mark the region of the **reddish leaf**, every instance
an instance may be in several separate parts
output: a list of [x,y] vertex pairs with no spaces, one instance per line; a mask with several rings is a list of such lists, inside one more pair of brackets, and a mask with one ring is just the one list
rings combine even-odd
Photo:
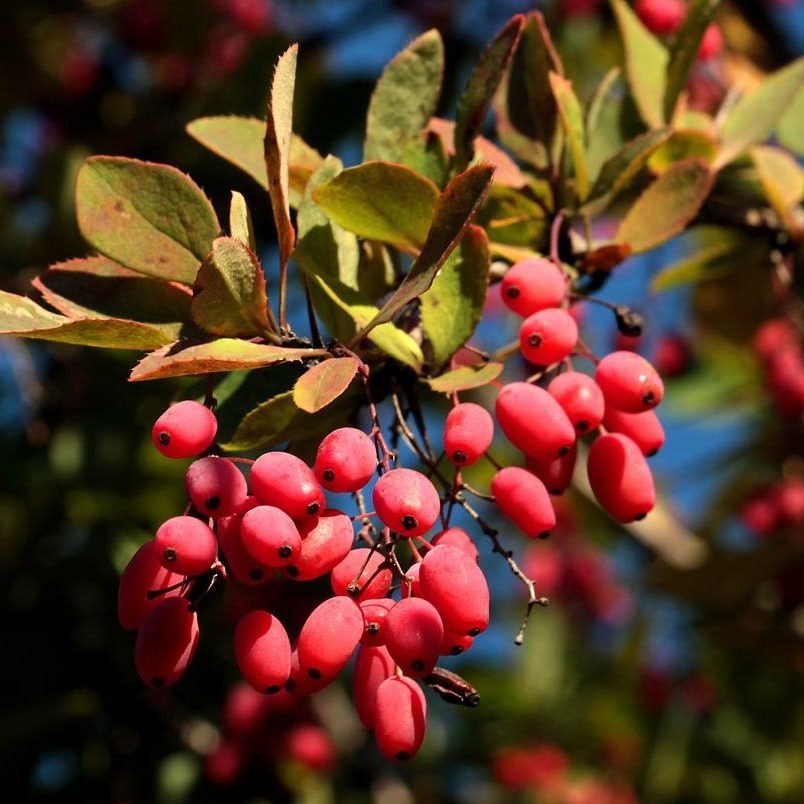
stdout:
[[361,365],[361,360],[351,356],[328,359],[308,369],[296,382],[293,389],[293,401],[298,408],[309,413],[315,413],[328,405],[344,393],[356,375]]

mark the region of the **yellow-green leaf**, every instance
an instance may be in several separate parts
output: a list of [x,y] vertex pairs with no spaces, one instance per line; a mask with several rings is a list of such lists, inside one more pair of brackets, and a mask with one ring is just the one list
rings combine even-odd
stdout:
[[231,237],[241,242],[253,252],[256,252],[256,246],[252,218],[245,199],[243,195],[236,191],[232,191],[229,220],[230,230]]
[[462,366],[433,378],[424,378],[423,381],[434,391],[444,393],[460,392],[486,386],[498,378],[502,372],[504,364],[496,362],[489,362],[474,366]]
[[587,197],[589,190],[589,177],[586,158],[586,148],[582,108],[572,88],[571,82],[560,75],[551,71],[549,75],[549,82],[557,105],[562,126],[569,149],[574,170],[576,195],[582,201]]
[[769,146],[755,146],[749,151],[765,195],[772,207],[788,225],[792,225],[792,212],[795,206],[801,203],[804,192],[804,171],[795,158],[782,149]]
[[326,360],[311,367],[297,380],[293,388],[293,401],[298,408],[308,413],[315,413],[328,405],[344,393],[355,377],[361,365],[361,361],[352,356],[346,356]]

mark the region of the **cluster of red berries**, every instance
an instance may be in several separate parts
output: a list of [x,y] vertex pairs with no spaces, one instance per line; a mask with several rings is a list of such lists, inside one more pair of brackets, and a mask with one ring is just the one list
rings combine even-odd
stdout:
[[740,519],[752,532],[760,536],[769,536],[780,530],[788,528],[800,528],[804,523],[804,479],[791,477],[782,480],[757,490],[744,502],[740,511]]
[[555,514],[549,495],[562,493],[570,484],[576,460],[578,438],[598,432],[589,449],[587,461],[588,478],[598,503],[617,521],[625,523],[643,518],[655,505],[655,488],[646,457],[655,454],[664,442],[664,431],[654,410],[664,396],[663,382],[650,362],[632,351],[614,350],[596,362],[594,377],[572,369],[571,357],[579,348],[578,325],[566,305],[570,296],[564,272],[548,259],[529,259],[514,264],[501,281],[501,297],[506,306],[523,318],[519,334],[520,351],[527,362],[547,367],[545,371],[568,369],[556,374],[545,388],[528,382],[510,382],[499,391],[495,406],[496,419],[507,439],[526,456],[526,467],[507,467],[499,470],[492,481],[492,492],[503,512],[530,537],[546,536],[555,524]]
[[[681,27],[687,12],[687,7],[684,0],[636,0],[634,10],[638,17],[651,32],[659,36],[666,37],[674,35]],[[711,23],[707,28],[702,39],[697,56],[700,61],[707,61],[718,55],[723,50],[723,35],[717,23]]]
[[[152,687],[170,686],[185,673],[199,639],[197,604],[215,576],[225,575],[241,585],[259,585],[280,578],[304,582],[328,576],[333,593],[313,609],[293,638],[277,615],[258,607],[242,614],[234,630],[234,657],[245,680],[260,693],[276,694],[283,690],[303,696],[322,690],[340,674],[356,651],[354,698],[360,720],[373,732],[384,755],[400,761],[414,756],[424,736],[426,704],[418,679],[423,679],[443,695],[455,695],[471,706],[477,703],[476,693],[456,676],[435,666],[440,656],[464,652],[489,622],[489,590],[472,541],[462,529],[450,528],[424,543],[424,555],[411,546],[415,562],[405,573],[386,548],[391,540],[356,546],[352,518],[336,508],[326,508],[325,493],[359,493],[378,470],[375,442],[361,430],[344,426],[323,438],[312,468],[290,452],[266,452],[250,464],[248,481],[233,459],[212,455],[196,458],[186,470],[185,483],[190,503],[187,513],[166,520],[152,539],[138,550],[122,574],[119,592],[119,619],[124,628],[138,630],[134,660],[142,681]],[[422,536],[434,526],[442,510],[436,487],[425,475],[407,468],[392,468],[380,475],[372,490],[376,514],[387,530],[403,541]],[[218,427],[213,412],[202,404],[189,400],[171,406],[153,425],[152,442],[168,458],[188,458],[210,450]],[[395,575],[402,578],[403,597],[397,601],[388,597]]]
[[804,413],[804,343],[800,331],[791,319],[784,317],[776,317],[768,320],[759,327],[753,339],[753,348],[761,363],[766,385],[777,409],[782,416],[789,419],[800,419]]

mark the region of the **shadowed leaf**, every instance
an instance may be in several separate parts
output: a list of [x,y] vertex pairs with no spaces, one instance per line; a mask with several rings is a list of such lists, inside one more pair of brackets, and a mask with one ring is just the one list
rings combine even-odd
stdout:
[[424,244],[438,196],[438,187],[407,167],[387,162],[367,162],[356,167],[345,170],[328,182],[319,186],[313,193],[313,199],[334,222],[359,236],[392,244],[409,253],[416,253]]
[[648,160],[648,168],[656,174],[660,174],[680,161],[691,158],[698,158],[711,165],[714,161],[717,153],[717,143],[713,136],[705,131],[690,129],[676,129],[650,156]]
[[629,243],[634,253],[639,253],[654,247],[679,234],[696,215],[711,188],[713,175],[709,167],[705,162],[697,160],[686,160],[675,165],[654,181],[633,204],[620,224],[614,238],[617,243]]
[[768,146],[756,146],[751,149],[750,154],[766,197],[773,208],[792,230],[794,224],[792,213],[795,206],[801,202],[804,194],[804,171],[793,156],[781,149]]
[[420,35],[389,62],[374,89],[368,111],[364,149],[365,161],[382,160],[401,163],[403,153],[408,142],[419,135],[436,109],[440,93],[444,64],[444,50],[441,35],[434,29]]
[[298,408],[309,413],[315,413],[328,405],[344,393],[356,375],[360,367],[361,363],[356,357],[349,356],[326,360],[308,369],[296,382],[293,389],[293,401]]
[[457,102],[455,132],[456,170],[463,170],[472,159],[475,139],[484,123],[492,100],[519,40],[524,21],[524,15],[518,14],[512,17],[494,39],[481,53]]
[[492,382],[500,376],[504,367],[502,363],[490,362],[477,366],[463,366],[431,379],[426,378],[422,380],[434,391],[444,393],[460,392],[485,386]]
[[586,148],[582,108],[572,88],[571,82],[554,72],[550,72],[548,77],[551,89],[556,101],[562,126],[569,149],[574,170],[576,194],[580,200],[586,199],[589,189],[589,177],[585,152]]
[[78,172],[76,188],[76,211],[79,229],[86,240],[102,254],[139,273],[155,276],[162,279],[192,283],[200,263],[211,248],[212,240],[220,234],[220,227],[210,202],[199,188],[190,178],[173,167],[126,158],[99,156],[86,159]]
[[265,282],[261,268],[254,253],[239,240],[229,237],[219,237],[214,242],[211,252],[202,264],[196,279],[191,310],[194,321],[204,330],[215,335],[248,337],[264,334],[268,328]]
[[192,345],[184,345],[180,342],[161,348],[144,357],[133,369],[130,376],[131,381],[149,380],[169,377],[257,368],[276,363],[328,356],[327,351],[318,349],[288,348],[229,338],[222,338],[209,342]]
[[689,256],[663,268],[654,275],[650,285],[652,292],[657,293],[682,285],[696,283],[717,278],[734,269],[733,259],[728,260],[732,264],[724,265],[721,259],[728,256],[734,258],[734,248],[732,243],[716,243],[711,245],[698,248]]

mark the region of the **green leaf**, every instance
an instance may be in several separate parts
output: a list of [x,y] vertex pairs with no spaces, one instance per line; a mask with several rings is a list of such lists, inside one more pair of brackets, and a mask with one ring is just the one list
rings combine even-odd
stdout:
[[245,199],[243,195],[236,191],[232,191],[229,220],[231,237],[239,241],[253,252],[256,252],[256,246],[252,218]]
[[[653,276],[650,287],[652,292],[659,293],[681,285],[697,283],[708,280],[718,278],[734,269],[733,259],[734,255],[733,243],[715,243],[708,246],[695,249],[691,255],[663,268]],[[720,260],[727,256],[731,257],[730,264],[726,264]]]
[[668,121],[672,120],[679,97],[687,85],[691,69],[695,62],[700,44],[707,27],[711,23],[718,8],[721,4],[721,0],[690,0],[682,24],[674,37],[669,57],[669,64],[667,70],[667,83],[664,99],[664,119]]
[[643,121],[652,129],[664,125],[663,101],[665,94],[668,54],[665,48],[654,35],[647,30],[629,6],[622,0],[610,0],[620,30],[624,48],[626,76],[635,102]]
[[169,377],[230,371],[242,369],[252,369],[277,363],[324,357],[329,354],[326,350],[282,347],[229,338],[221,338],[216,340],[199,344],[190,344],[183,342],[174,343],[157,350],[144,357],[133,369],[130,376],[131,381],[151,380]]
[[170,334],[158,326],[119,318],[101,318],[71,319],[49,312],[30,299],[0,290],[0,334],[85,346],[115,349],[147,350],[157,348],[169,342]]
[[425,244],[403,280],[376,316],[359,333],[358,338],[364,336],[374,327],[393,318],[412,300],[419,297],[430,288],[437,273],[465,231],[489,190],[494,169],[489,165],[480,163],[455,176],[438,198]]
[[716,162],[718,168],[728,163],[751,146],[763,142],[773,131],[795,99],[804,83],[804,56],[772,74],[756,89],[743,97],[734,105],[726,118],[721,131],[721,147]]
[[280,263],[283,272],[295,244],[295,233],[289,211],[289,173],[292,130],[293,104],[298,47],[294,43],[280,56],[275,69],[271,86],[264,143],[264,150],[269,192],[276,228],[280,254]]
[[768,146],[754,146],[749,152],[755,167],[766,198],[774,209],[792,230],[794,225],[792,214],[794,207],[801,202],[804,191],[804,172],[794,157],[784,150]]
[[362,364],[360,360],[352,356],[347,356],[325,360],[309,368],[296,382],[293,389],[293,401],[298,408],[308,413],[315,413],[330,404],[345,392],[357,374]]
[[440,33],[433,28],[417,37],[388,64],[376,85],[369,104],[364,147],[364,161],[382,160],[390,162],[401,162],[407,144],[421,133],[435,111],[440,94],[444,65],[444,48]]
[[429,179],[438,187],[444,186],[448,180],[449,172],[449,161],[443,138],[429,127],[419,136],[414,138],[408,142],[403,152],[400,162],[417,173]]
[[[268,180],[264,149],[266,122],[256,118],[232,116],[213,116],[192,120],[186,127],[187,132],[204,147],[238,167],[253,178],[263,189],[268,190]],[[291,207],[297,207],[309,178],[321,164],[322,156],[295,134],[291,138],[289,180],[289,199]]]
[[435,378],[423,378],[423,382],[427,384],[433,391],[444,393],[460,392],[486,386],[499,377],[504,367],[503,363],[490,362],[475,366],[465,366],[446,372]]
[[549,34],[543,15],[539,12],[531,12],[526,17],[519,42],[512,60],[506,91],[506,111],[512,125],[525,136],[544,145],[548,153],[551,149],[557,125],[557,109],[548,78],[550,70],[563,76],[563,67]]
[[231,440],[221,447],[228,452],[240,452],[255,449],[265,449],[287,439],[289,433],[299,424],[313,417],[309,414],[305,414],[297,408],[293,400],[293,391],[287,391],[271,398],[248,413],[237,428]]
[[597,215],[606,209],[611,202],[632,180],[645,166],[649,158],[670,135],[670,129],[665,128],[646,132],[627,143],[603,164],[589,194],[589,199],[583,207],[585,214]]
[[493,97],[509,63],[520,36],[524,22],[524,15],[518,14],[512,17],[494,39],[481,53],[457,102],[455,132],[454,139],[456,154],[456,170],[461,171],[472,161],[475,139],[484,123]]
[[254,253],[239,240],[229,237],[219,237],[214,242],[211,252],[202,264],[196,279],[191,310],[194,321],[205,331],[215,335],[248,337],[264,334],[268,329],[266,289],[262,270]]
[[654,181],[638,198],[621,221],[613,240],[619,243],[629,243],[634,253],[639,253],[650,249],[679,234],[698,212],[712,186],[713,174],[706,162],[692,159],[677,163]]
[[439,271],[430,289],[421,296],[421,316],[422,326],[430,348],[429,356],[433,365],[441,366],[470,338],[481,318],[489,281],[489,262],[488,239],[484,230],[480,226],[470,225],[456,248]]
[[698,158],[712,165],[717,153],[717,143],[711,134],[701,130],[687,129],[675,129],[667,140],[660,145],[648,159],[648,166],[655,174],[661,174],[678,162],[690,158]]
[[555,98],[561,122],[569,148],[574,170],[576,194],[580,200],[584,200],[589,192],[589,177],[585,152],[586,148],[583,116],[581,106],[572,88],[571,82],[556,73],[551,71],[548,76],[551,89]]
[[[357,331],[364,328],[378,315],[379,311],[377,307],[369,303],[356,291],[334,280],[325,280],[319,275],[314,286],[330,304],[326,307],[320,297],[316,299],[315,309],[332,335],[342,342],[353,342]],[[387,355],[419,371],[424,360],[421,348],[411,335],[389,322],[371,329],[367,335],[368,340]],[[348,322],[345,327],[344,317],[339,312],[346,315]]]
[[112,318],[127,319],[158,325],[175,340],[183,324],[190,321],[191,293],[186,286],[175,283],[169,283],[134,272],[104,257],[97,256],[70,260],[54,264],[33,280],[32,285],[39,291],[46,302],[68,318]]
[[362,237],[389,243],[409,253],[417,253],[424,244],[439,193],[436,185],[403,165],[374,161],[347,169],[328,182],[319,186],[313,193],[313,199],[330,218],[344,228]]
[[783,115],[776,130],[777,135],[781,144],[799,156],[804,156],[804,126],[800,125],[804,117],[804,86],[798,92],[790,105]]
[[610,68],[595,88],[588,101],[585,116],[585,126],[588,138],[591,139],[592,135],[596,132],[601,113],[606,103],[606,99],[613,87],[620,77],[621,71],[619,67],[615,66]]
[[199,265],[211,248],[212,240],[220,234],[220,227],[210,202],[196,184],[187,176],[171,166],[145,162],[129,158],[99,156],[86,159],[77,173],[76,210],[79,229],[86,240],[102,254],[139,273],[155,276],[162,279],[192,283]]

